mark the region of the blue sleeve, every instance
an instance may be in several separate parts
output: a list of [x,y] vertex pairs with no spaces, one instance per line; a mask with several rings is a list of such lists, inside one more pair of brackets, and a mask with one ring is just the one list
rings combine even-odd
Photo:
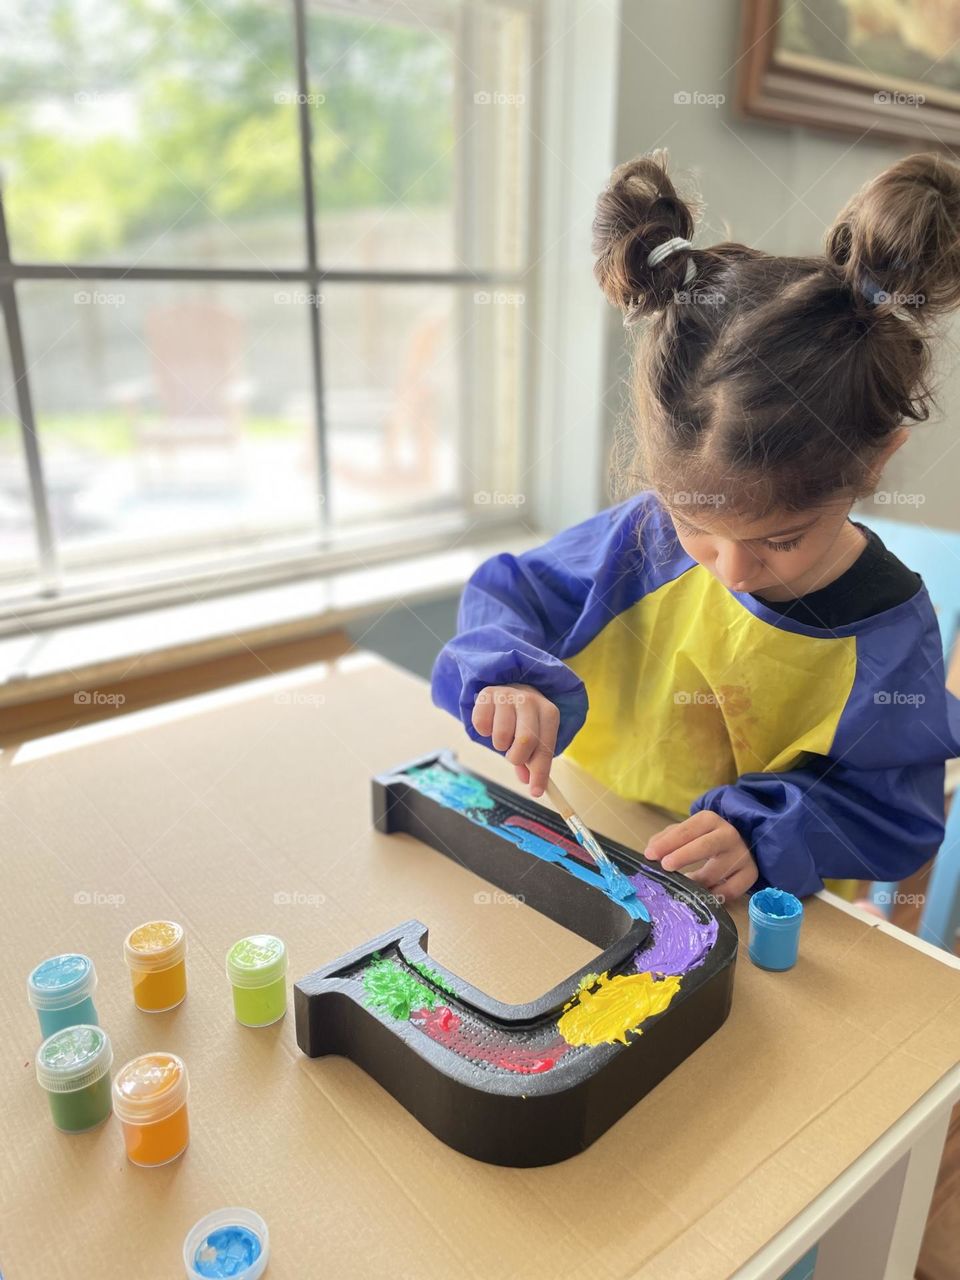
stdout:
[[841,762],[818,759],[817,764],[780,773],[743,774],[736,783],[711,789],[695,801],[690,810],[711,809],[733,825],[751,849],[760,873],[757,889],[771,885],[804,897],[822,888],[824,878],[846,878],[900,882],[934,856],[944,836],[944,765],[923,763],[873,772],[852,768]]
[[456,636],[443,647],[433,667],[431,682],[432,701],[458,718],[472,740],[491,746],[473,727],[471,717],[477,694],[488,685],[529,684],[557,705],[560,715],[556,755],[564,751],[585,721],[589,704],[584,683],[562,659],[581,650],[615,615],[657,584],[663,572],[664,555],[643,555],[640,541],[649,551],[653,540],[665,532],[664,521],[647,494],[640,494],[566,530],[539,547],[518,555],[500,553],[483,562],[468,580],[459,603]]

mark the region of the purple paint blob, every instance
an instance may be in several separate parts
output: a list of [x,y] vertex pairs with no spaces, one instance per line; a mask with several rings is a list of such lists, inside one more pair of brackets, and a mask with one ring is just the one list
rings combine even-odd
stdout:
[[651,941],[635,953],[634,965],[638,972],[650,972],[666,975],[682,975],[701,964],[715,944],[718,933],[717,920],[712,917],[705,923],[701,921],[694,910],[684,902],[672,896],[662,884],[640,872],[631,878],[637,894],[647,907],[652,923]]

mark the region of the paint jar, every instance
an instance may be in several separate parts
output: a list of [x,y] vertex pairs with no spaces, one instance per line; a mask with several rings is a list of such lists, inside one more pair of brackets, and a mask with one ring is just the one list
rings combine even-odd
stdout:
[[226,959],[226,974],[232,985],[235,1016],[241,1024],[252,1027],[260,1027],[272,1024],[284,1016],[286,1005],[287,952],[283,941],[273,935],[259,934],[241,939],[229,949]]
[[111,1093],[110,1070],[113,1058],[111,1043],[106,1032],[96,1025],[78,1025],[59,1030],[46,1038],[37,1051],[35,1066],[38,1082],[46,1092],[53,1120],[57,1128],[68,1133],[80,1133],[97,1127],[109,1116],[111,1109]]
[[767,888],[758,891],[750,897],[748,906],[749,926],[749,952],[752,963],[764,969],[780,971],[791,968],[797,960],[800,932],[803,916],[803,903],[791,893],[775,888]]
[[154,1052],[142,1055],[125,1064],[117,1073],[113,1085],[113,1108],[122,1126],[127,1156],[133,1164],[151,1167],[167,1164],[182,1154],[189,1142],[187,1099],[189,1088],[186,1066],[178,1056],[164,1052]]
[[162,1012],[174,1008],[182,1002],[186,994],[186,940],[182,926],[174,922],[161,920],[146,923],[132,930],[124,941],[124,956],[131,975],[134,999],[138,1008],[146,1012]]
[[99,1020],[92,998],[97,982],[95,967],[90,957],[77,953],[67,953],[46,959],[34,968],[27,981],[29,1003],[37,1012],[42,1037],[46,1038],[58,1030],[77,1025],[98,1025]]
[[269,1233],[265,1220],[254,1211],[242,1208],[228,1208],[212,1212],[196,1223],[185,1238],[183,1252],[184,1267],[188,1280],[206,1280],[210,1278],[230,1277],[236,1280],[260,1280],[269,1262]]

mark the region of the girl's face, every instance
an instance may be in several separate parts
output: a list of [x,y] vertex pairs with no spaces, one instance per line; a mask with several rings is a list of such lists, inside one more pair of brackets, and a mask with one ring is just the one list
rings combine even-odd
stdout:
[[663,500],[683,549],[731,590],[765,595],[772,599],[788,599],[829,583],[850,565],[863,547],[863,537],[847,519],[852,503],[832,503],[805,512],[775,513],[759,521],[724,515],[717,508],[670,504]]

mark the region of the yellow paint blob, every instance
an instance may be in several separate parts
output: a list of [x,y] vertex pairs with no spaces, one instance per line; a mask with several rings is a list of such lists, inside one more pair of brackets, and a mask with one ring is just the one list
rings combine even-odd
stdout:
[[[627,1044],[627,1031],[639,1032],[640,1024],[652,1015],[661,1013],[667,1008],[680,988],[680,976],[669,976],[656,980],[650,972],[611,977],[606,972],[597,979],[595,975],[588,975],[582,980],[578,993],[566,1004],[558,1022],[558,1031],[570,1045],[596,1045],[618,1041]],[[592,991],[587,988],[598,982],[600,987]]]

